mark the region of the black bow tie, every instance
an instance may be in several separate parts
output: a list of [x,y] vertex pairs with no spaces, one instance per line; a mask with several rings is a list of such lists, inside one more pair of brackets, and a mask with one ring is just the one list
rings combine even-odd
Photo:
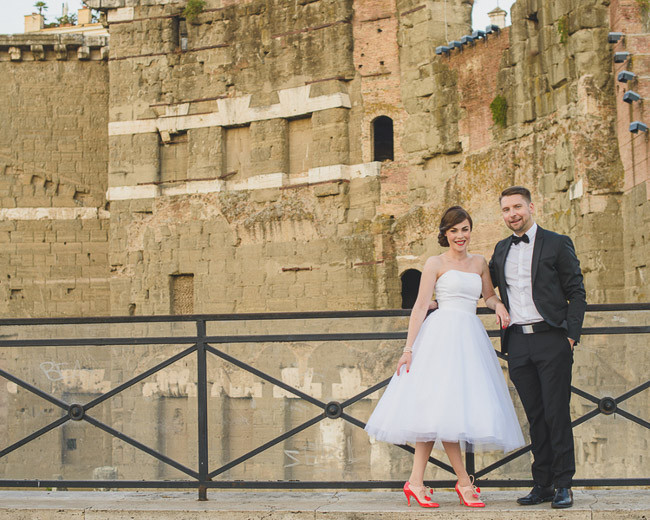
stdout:
[[513,235],[511,245],[515,245],[521,242],[528,243],[530,242],[528,235],[525,234],[521,236]]

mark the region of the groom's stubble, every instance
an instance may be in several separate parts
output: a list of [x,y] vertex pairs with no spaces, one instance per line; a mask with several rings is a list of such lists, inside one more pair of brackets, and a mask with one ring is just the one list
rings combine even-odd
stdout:
[[504,196],[500,201],[502,216],[507,227],[520,236],[527,232],[532,226],[534,222],[533,218],[534,208],[534,204],[528,201],[522,195],[514,194],[515,195]]

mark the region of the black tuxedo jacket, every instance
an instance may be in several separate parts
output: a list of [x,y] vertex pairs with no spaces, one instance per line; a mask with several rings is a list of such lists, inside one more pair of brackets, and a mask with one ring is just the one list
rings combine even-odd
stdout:
[[[586,306],[586,297],[580,265],[571,239],[567,236],[548,231],[538,226],[533,250],[531,275],[533,300],[539,313],[549,325],[565,329],[567,336],[579,342]],[[509,310],[509,305],[505,274],[505,263],[512,241],[512,235],[496,244],[489,266],[493,285],[499,289],[501,300]],[[502,352],[507,352],[507,330],[502,332]]]

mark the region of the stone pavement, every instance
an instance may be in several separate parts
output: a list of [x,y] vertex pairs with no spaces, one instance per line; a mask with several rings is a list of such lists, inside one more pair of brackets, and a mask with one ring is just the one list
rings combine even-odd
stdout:
[[158,491],[101,492],[71,491],[0,491],[0,520],[246,520],[395,520],[432,518],[448,520],[465,519],[498,520],[502,519],[543,520],[548,519],[577,520],[650,520],[650,489],[608,490],[575,490],[575,507],[567,510],[552,510],[549,504],[524,508],[515,503],[516,497],[521,495],[521,491],[485,491],[483,495],[488,507],[484,509],[470,509],[459,506],[456,495],[449,491],[436,491],[435,496],[441,507],[427,510],[416,507],[408,508],[401,492],[295,492],[208,491],[208,502],[198,502],[196,492]]

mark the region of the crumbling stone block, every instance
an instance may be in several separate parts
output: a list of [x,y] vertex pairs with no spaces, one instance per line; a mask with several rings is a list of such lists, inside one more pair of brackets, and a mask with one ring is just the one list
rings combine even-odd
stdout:
[[86,60],[90,59],[90,49],[89,47],[84,45],[85,46],[80,46],[77,50],[77,58],[80,60]]
[[33,44],[31,45],[30,46],[30,50],[35,61],[41,61],[45,60],[45,53],[43,45],[37,44]]
[[68,52],[67,45],[58,43],[53,45],[56,55],[56,59],[62,61],[67,60],[68,58]]
[[14,61],[21,61],[22,59],[22,52],[20,48],[21,47],[9,47],[8,52],[11,60]]

